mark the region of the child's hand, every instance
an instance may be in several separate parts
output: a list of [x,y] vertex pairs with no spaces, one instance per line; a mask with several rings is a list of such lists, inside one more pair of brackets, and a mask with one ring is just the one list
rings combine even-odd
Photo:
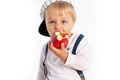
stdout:
[[64,43],[61,44],[61,48],[59,49],[58,49],[54,47],[52,42],[49,42],[48,44],[48,48],[57,56],[62,60],[63,60],[64,64],[65,63],[68,55],[66,49],[65,51]]

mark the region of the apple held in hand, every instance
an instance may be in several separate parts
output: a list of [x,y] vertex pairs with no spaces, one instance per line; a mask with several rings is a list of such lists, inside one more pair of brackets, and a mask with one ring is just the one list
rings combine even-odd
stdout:
[[53,44],[53,46],[57,48],[58,49],[62,48],[61,47],[61,43],[64,43],[64,47],[66,47],[68,43],[68,34],[64,32],[55,32],[51,38],[51,40]]

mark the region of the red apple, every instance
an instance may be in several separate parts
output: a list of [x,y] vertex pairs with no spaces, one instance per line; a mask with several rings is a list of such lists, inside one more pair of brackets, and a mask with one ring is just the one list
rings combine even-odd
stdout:
[[66,47],[68,43],[68,34],[64,32],[56,32],[52,35],[51,40],[52,42],[54,47],[56,47],[58,49],[62,48],[61,47],[61,43],[64,43],[64,47]]

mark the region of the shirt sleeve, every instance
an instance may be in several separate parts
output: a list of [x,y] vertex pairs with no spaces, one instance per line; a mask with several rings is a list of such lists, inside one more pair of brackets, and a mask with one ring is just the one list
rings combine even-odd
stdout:
[[37,80],[45,80],[44,69],[43,63],[45,56],[44,54],[45,50],[45,45],[44,45],[42,50],[41,53],[40,60],[39,68],[38,71],[39,69],[38,74]]
[[89,67],[91,63],[91,55],[92,57],[91,52],[90,45],[88,43],[87,38],[86,40],[85,36],[79,44],[77,48],[76,53],[75,55],[71,53],[68,53],[68,57],[65,64],[67,67],[70,67],[74,69],[79,70],[85,71],[88,70]]

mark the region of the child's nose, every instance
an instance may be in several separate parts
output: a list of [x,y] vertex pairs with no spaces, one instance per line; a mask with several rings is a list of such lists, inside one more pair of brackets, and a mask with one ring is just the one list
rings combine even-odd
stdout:
[[60,24],[56,24],[54,28],[56,32],[57,31],[59,31],[63,28],[62,27]]

